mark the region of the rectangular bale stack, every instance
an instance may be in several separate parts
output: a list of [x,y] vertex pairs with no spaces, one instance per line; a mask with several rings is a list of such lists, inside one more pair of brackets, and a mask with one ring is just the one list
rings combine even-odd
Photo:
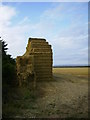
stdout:
[[36,81],[45,81],[52,80],[52,63],[53,65],[52,52],[51,45],[48,44],[45,39],[29,38],[27,48],[26,46],[26,51],[24,55],[22,56],[18,56],[16,60],[17,73],[18,81],[19,79],[19,84],[20,86],[24,84],[28,84],[28,80],[30,83],[30,81],[32,82],[33,81],[36,85]]
[[34,65],[33,63],[34,70],[36,74],[36,81],[51,80],[52,78],[52,62],[53,64],[52,60],[53,62],[52,57],[52,52],[51,45],[48,44],[45,39],[30,39],[30,50],[31,48],[30,54],[34,56],[34,62],[33,60]]

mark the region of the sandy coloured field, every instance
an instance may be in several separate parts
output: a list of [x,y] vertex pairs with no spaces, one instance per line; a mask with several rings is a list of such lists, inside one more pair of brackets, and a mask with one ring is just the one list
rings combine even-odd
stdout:
[[38,81],[36,90],[31,94],[35,94],[35,96],[32,96],[32,99],[30,98],[31,96],[27,90],[23,88],[18,88],[18,90],[16,90],[20,93],[14,93],[14,96],[12,96],[12,98],[14,97],[13,101],[5,105],[3,110],[5,115],[8,116],[12,116],[16,118],[54,118],[88,118],[88,68],[53,68],[53,80],[48,82],[48,81],[39,82]]
[[42,91],[44,91],[45,95],[37,100],[38,106],[37,104],[39,111],[40,109],[40,116],[38,115],[37,117],[50,117],[62,118],[66,117],[66,118],[70,117],[87,118],[88,116],[88,69],[86,68],[54,68],[53,71],[53,75],[54,81],[47,83],[47,82],[43,84],[44,83],[39,83],[38,87],[39,86],[43,86],[42,89]]

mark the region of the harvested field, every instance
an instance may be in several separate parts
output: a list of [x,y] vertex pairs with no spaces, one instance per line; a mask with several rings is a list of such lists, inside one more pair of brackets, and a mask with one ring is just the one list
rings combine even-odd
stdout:
[[[14,89],[14,94],[10,94],[10,96],[13,96],[9,99],[13,100],[13,103],[9,102],[4,105],[3,106],[3,112],[4,116],[6,116],[18,118],[59,118],[88,118],[88,68],[53,68],[53,80],[48,82],[48,81],[37,82],[37,85],[36,90],[32,91],[29,91],[29,89],[23,88],[17,88],[17,90],[16,90],[13,87],[12,90]],[[18,113],[17,111],[18,109]]]

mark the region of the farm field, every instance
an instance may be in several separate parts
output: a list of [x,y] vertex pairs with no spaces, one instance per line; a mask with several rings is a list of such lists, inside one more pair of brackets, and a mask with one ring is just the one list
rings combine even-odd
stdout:
[[36,89],[32,91],[29,90],[29,88],[20,88],[18,87],[15,91],[15,88],[12,88],[13,93],[8,94],[9,99],[10,98],[7,103],[3,105],[3,114],[5,117],[24,118],[88,118],[88,68],[86,67],[84,68],[53,68],[53,79],[52,81],[48,81],[38,82],[37,85]]

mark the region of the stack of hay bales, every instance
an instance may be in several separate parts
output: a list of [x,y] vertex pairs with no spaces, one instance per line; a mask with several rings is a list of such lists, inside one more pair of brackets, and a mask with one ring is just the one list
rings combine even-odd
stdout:
[[35,76],[36,78],[35,77],[36,81],[42,81],[51,80],[52,78],[52,64],[53,64],[52,60],[53,62],[52,57],[52,52],[51,45],[48,44],[45,39],[29,38],[27,47],[26,48],[26,53],[22,56],[17,57],[16,62],[17,60],[17,72],[20,77],[20,73],[21,74],[22,74],[21,76],[25,76],[20,78],[24,78],[22,79],[27,80],[27,77],[29,80],[30,75],[33,74],[34,74],[34,78]]

